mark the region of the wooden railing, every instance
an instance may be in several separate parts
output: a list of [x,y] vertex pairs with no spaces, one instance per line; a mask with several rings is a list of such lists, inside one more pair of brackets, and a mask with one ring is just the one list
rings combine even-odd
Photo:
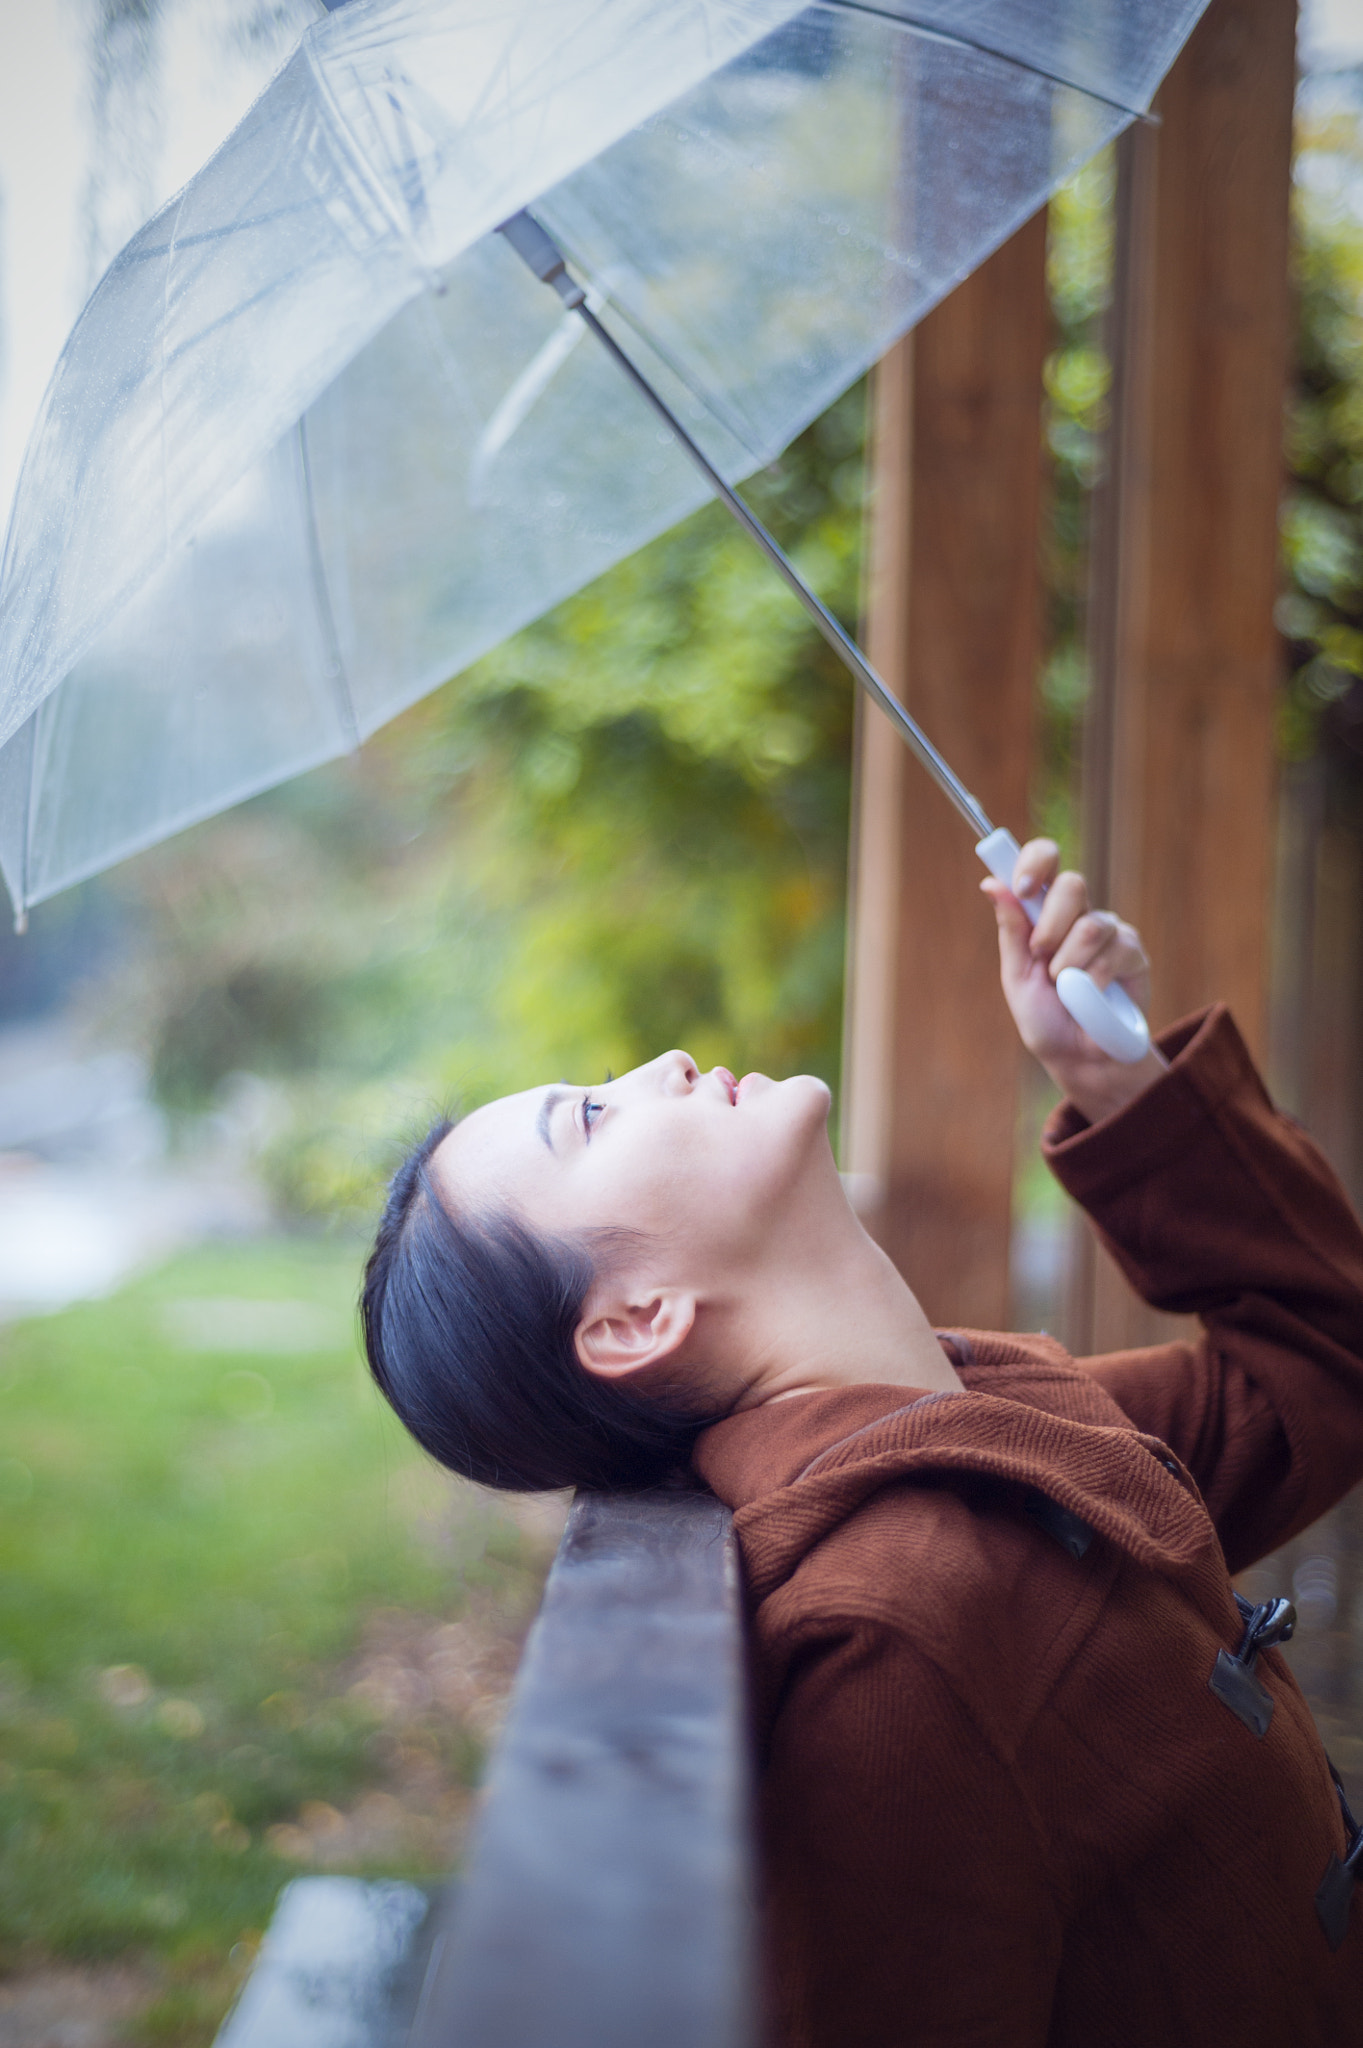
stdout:
[[756,2038],[751,1829],[744,1659],[736,1551],[728,1511],[706,1493],[578,1494],[521,1664],[506,1729],[495,1755],[465,1874],[435,1906],[424,1930],[419,1897],[410,1888],[305,1878],[289,1888],[252,1979],[219,2038],[219,2048],[751,2048]]

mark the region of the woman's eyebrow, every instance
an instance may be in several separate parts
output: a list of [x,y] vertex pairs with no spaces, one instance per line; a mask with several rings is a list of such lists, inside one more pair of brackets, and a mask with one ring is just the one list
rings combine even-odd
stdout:
[[551,1088],[546,1093],[541,1103],[537,1118],[537,1131],[550,1152],[555,1152],[550,1126],[553,1113],[558,1104],[565,1099],[569,1091]]

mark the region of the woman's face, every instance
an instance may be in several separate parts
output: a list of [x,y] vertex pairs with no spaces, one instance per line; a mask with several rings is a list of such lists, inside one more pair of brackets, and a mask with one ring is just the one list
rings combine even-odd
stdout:
[[696,1287],[753,1258],[772,1238],[840,1192],[826,1130],[830,1091],[814,1076],[797,1076],[779,1083],[754,1073],[739,1082],[723,1067],[702,1074],[686,1053],[672,1050],[618,1078],[590,1088],[561,1083],[502,1098],[475,1111],[448,1135],[435,1153],[436,1174],[453,1202],[479,1213],[507,1207],[539,1231],[555,1234],[601,1229],[641,1232],[664,1250],[674,1277]]

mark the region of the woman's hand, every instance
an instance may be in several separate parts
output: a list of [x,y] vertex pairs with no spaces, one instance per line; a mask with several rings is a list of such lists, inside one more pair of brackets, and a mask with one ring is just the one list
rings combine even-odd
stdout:
[[[991,877],[980,885],[994,905],[998,925],[1002,988],[1024,1044],[1091,1123],[1127,1105],[1164,1071],[1168,1063],[1154,1047],[1139,1064],[1123,1065],[1102,1052],[1065,1011],[1054,988],[1055,978],[1066,966],[1088,971],[1100,988],[1117,979],[1144,1011],[1150,1002],[1149,965],[1137,930],[1107,912],[1091,910],[1084,877],[1073,871],[1061,871],[1055,842],[1036,838],[1023,847],[1014,873],[1015,892]],[[1040,918],[1033,928],[1017,897],[1043,888],[1048,891]]]

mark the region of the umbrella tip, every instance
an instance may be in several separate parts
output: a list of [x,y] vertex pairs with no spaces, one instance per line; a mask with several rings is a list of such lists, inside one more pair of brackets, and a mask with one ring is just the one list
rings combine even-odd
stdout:
[[26,909],[20,908],[15,911],[14,924],[14,931],[17,936],[22,936],[26,934],[28,927],[28,918]]

